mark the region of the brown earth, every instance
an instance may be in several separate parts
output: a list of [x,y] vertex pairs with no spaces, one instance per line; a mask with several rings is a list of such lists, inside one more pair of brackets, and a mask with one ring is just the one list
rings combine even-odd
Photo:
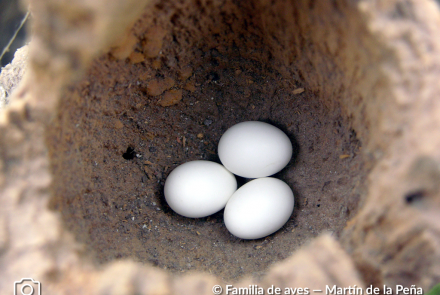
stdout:
[[[120,258],[129,258],[173,271],[184,272],[194,270],[209,272],[228,280],[236,280],[246,274],[259,275],[264,274],[268,266],[291,255],[299,246],[327,230],[337,238],[348,219],[356,212],[366,174],[360,151],[361,147],[354,130],[347,128],[339,108],[329,111],[307,90],[299,94],[291,93],[300,88],[298,82],[283,79],[279,73],[258,62],[234,56],[232,52],[219,53],[215,48],[200,58],[200,63],[189,80],[197,86],[193,92],[185,90],[181,101],[170,107],[161,106],[162,98],[148,94],[149,87],[158,75],[177,80],[172,70],[164,68],[157,73],[145,63],[133,65],[128,61],[118,61],[108,55],[93,64],[85,80],[65,96],[59,107],[60,112],[46,133],[54,178],[52,208],[62,213],[63,220],[79,241],[87,245],[100,263]],[[224,226],[222,212],[207,218],[189,219],[172,212],[164,200],[163,187],[167,175],[177,166],[188,161],[201,159],[219,162],[217,151],[218,141],[227,128],[239,122],[250,120],[266,121],[279,127],[289,135],[295,146],[295,156],[290,165],[275,176],[287,182],[295,190],[296,208],[291,218],[281,231],[262,240],[246,241],[233,237]],[[173,87],[180,88],[187,80],[172,82]],[[139,77],[154,76],[143,80]]]

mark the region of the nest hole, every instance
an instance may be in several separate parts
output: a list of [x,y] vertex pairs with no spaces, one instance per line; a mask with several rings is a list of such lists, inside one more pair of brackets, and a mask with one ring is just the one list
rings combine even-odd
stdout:
[[[300,53],[315,47],[301,36],[304,25],[297,24],[304,18],[300,13],[307,1],[288,2],[278,1],[267,6],[262,2],[237,3],[233,1],[205,2],[188,0],[179,2],[167,1],[152,1],[141,19],[137,21],[130,33],[138,40],[127,58],[116,58],[114,51],[95,59],[83,80],[68,89],[46,134],[53,174],[51,209],[59,211],[65,225],[86,248],[96,263],[104,263],[117,259],[127,258],[177,273],[196,271],[212,273],[226,280],[236,280],[246,275],[261,277],[270,265],[288,257],[305,243],[326,231],[336,237],[356,211],[364,193],[366,169],[360,151],[362,142],[351,127],[350,117],[343,112],[337,93],[333,97],[310,86],[317,83],[310,68],[310,55]],[[207,218],[189,219],[174,213],[164,201],[163,186],[168,174],[177,166],[188,161],[202,159],[218,162],[217,145],[222,134],[232,125],[249,119],[268,122],[280,128],[290,137],[295,148],[295,156],[286,168],[274,175],[290,185],[295,195],[295,208],[290,220],[277,232],[260,240],[241,240],[231,235],[224,226],[221,211]],[[172,105],[163,106],[166,91],[182,92],[182,98]],[[323,66],[321,75],[331,77],[332,70]],[[163,90],[151,89],[154,83],[164,83]],[[334,81],[334,90],[341,87]]]

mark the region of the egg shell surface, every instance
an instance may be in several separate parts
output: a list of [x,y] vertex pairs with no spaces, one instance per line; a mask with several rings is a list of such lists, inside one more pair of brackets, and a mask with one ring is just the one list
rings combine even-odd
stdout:
[[267,123],[256,121],[245,121],[237,124],[228,129],[223,135],[219,141],[218,152],[220,160],[227,169],[236,175],[247,178],[253,178],[266,177],[275,174],[284,168],[289,162],[292,156],[293,150],[291,142],[287,135],[282,131],[276,127]]
[[258,178],[247,183],[238,189],[229,200],[225,208],[224,215],[224,221],[227,228],[234,236],[244,239],[257,239],[262,238],[275,232],[281,228],[289,219],[293,211],[294,205],[294,195],[290,187],[284,182],[275,178]]
[[199,218],[208,216],[224,208],[227,202],[237,188],[237,183],[234,175],[223,166],[215,162],[199,160],[184,163],[177,167],[171,172],[166,180],[164,188],[165,199],[170,207],[177,213],[183,216],[193,218]]

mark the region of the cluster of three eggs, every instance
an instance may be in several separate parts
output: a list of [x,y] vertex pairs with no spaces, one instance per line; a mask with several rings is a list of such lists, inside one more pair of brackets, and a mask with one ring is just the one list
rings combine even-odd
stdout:
[[[188,162],[177,167],[171,172],[166,181],[164,190],[166,202],[175,212],[186,217],[195,218],[205,217],[215,213],[224,208],[224,221],[227,228],[233,235],[243,239],[258,239],[273,233],[282,227],[290,217],[294,206],[294,198],[293,193],[289,186],[279,179],[268,177],[282,170],[288,163],[292,156],[292,145],[286,134],[272,125],[263,122],[253,121],[248,121],[234,125],[224,133],[220,140],[218,148],[219,158],[223,165],[214,162],[201,160]],[[255,178],[237,189],[237,181],[233,174],[246,178]]]

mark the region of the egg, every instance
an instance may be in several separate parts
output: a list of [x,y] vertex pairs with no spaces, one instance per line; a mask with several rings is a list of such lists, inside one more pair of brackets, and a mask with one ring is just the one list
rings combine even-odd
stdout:
[[286,134],[276,127],[267,123],[256,121],[245,121],[237,124],[228,129],[222,136],[219,142],[218,149],[219,158],[223,165],[231,172],[239,176],[247,178],[257,178],[270,176],[282,170],[289,162],[292,156],[293,148],[290,140]]
[[166,201],[173,211],[185,217],[195,218],[206,217],[224,208],[231,195],[236,191],[237,187],[235,176],[221,165],[215,162],[199,160],[184,163],[177,167],[170,173],[165,182],[164,191]]
[[275,178],[266,177],[252,180],[241,187],[233,194],[226,205],[224,212],[224,222],[228,230],[235,236],[244,239],[257,239],[262,238],[275,232],[281,228],[289,219],[293,211],[294,205],[294,195],[290,187],[284,182]]

